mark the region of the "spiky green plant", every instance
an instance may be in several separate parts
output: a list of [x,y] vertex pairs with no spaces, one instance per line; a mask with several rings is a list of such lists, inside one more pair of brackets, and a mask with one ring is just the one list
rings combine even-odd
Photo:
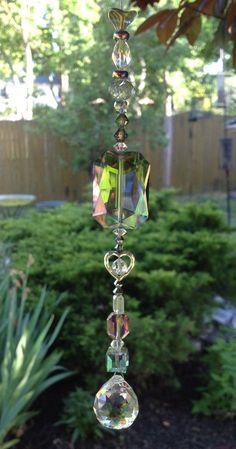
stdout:
[[32,404],[39,395],[50,386],[71,374],[58,364],[62,353],[54,350],[48,353],[58,335],[68,313],[68,309],[66,309],[58,322],[54,325],[54,317],[52,311],[47,311],[44,306],[47,289],[43,289],[38,302],[32,312],[27,311],[26,304],[26,298],[28,293],[27,282],[27,276],[20,272],[14,272],[13,276],[8,276],[0,285],[0,411],[0,449],[6,449],[15,445],[19,441],[10,435],[13,429],[23,425],[35,412],[31,410]]

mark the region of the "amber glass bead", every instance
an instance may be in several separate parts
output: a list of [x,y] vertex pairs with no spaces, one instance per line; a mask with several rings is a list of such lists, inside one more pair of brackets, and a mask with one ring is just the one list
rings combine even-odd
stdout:
[[112,77],[115,78],[122,78],[120,79],[128,78],[128,71],[121,70],[117,70],[113,72]]
[[128,40],[130,35],[129,34],[127,31],[123,30],[119,30],[119,31],[114,32],[113,37],[116,40]]
[[115,139],[119,142],[123,142],[128,138],[128,134],[126,132],[124,128],[119,128],[114,135]]

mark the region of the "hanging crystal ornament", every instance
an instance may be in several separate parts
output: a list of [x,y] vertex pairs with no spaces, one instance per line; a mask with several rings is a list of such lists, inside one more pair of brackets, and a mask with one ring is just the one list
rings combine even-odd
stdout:
[[125,429],[132,425],[138,414],[139,410],[137,397],[130,385],[124,380],[123,376],[127,371],[129,363],[129,353],[123,341],[129,333],[129,319],[124,306],[123,281],[133,269],[135,264],[135,259],[132,253],[123,249],[124,238],[128,229],[134,229],[147,220],[148,216],[148,185],[150,170],[150,165],[140,153],[129,151],[125,141],[128,136],[125,128],[129,122],[127,114],[129,101],[135,93],[135,88],[128,79],[128,73],[126,69],[131,61],[131,55],[128,43],[129,35],[126,29],[132,22],[136,16],[136,12],[114,8],[109,11],[108,16],[115,29],[114,38],[116,43],[113,51],[112,58],[117,70],[113,71],[113,80],[109,90],[115,99],[114,108],[118,114],[116,121],[118,128],[114,135],[116,142],[112,150],[105,151],[98,161],[94,165],[93,192],[93,216],[102,226],[113,229],[116,240],[115,248],[105,254],[104,263],[106,269],[114,279],[113,302],[113,312],[107,317],[107,334],[112,340],[106,354],[106,368],[108,373],[113,373],[112,377],[103,385],[96,395],[94,405],[94,411],[98,420],[103,426],[113,429]]

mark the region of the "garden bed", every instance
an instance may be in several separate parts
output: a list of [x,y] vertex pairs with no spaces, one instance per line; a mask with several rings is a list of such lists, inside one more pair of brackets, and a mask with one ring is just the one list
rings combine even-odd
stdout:
[[[180,394],[173,394],[172,399],[168,397],[168,401],[158,400],[159,392],[153,389],[147,393],[143,393],[145,397],[141,398],[140,414],[135,423],[129,430],[123,431],[119,431],[113,434],[109,433],[105,433],[102,438],[94,442],[89,440],[83,442],[79,441],[75,446],[76,449],[141,449],[235,449],[236,445],[236,431],[235,420],[225,420],[218,418],[209,418],[191,414],[191,405],[189,399],[183,398],[181,402]],[[62,427],[57,427],[52,424],[58,419],[58,406],[60,399],[58,395],[60,387],[58,385],[55,389],[42,397],[41,401],[42,412],[27,429],[18,448],[21,449],[71,449],[70,436]]]

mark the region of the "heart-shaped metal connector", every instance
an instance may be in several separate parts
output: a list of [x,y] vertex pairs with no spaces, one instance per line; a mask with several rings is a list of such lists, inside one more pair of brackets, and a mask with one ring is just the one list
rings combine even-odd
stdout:
[[109,20],[110,20],[114,27],[117,31],[124,30],[132,23],[135,18],[137,14],[135,10],[126,11],[116,8],[112,8],[108,13]]
[[[128,276],[134,267],[135,263],[135,258],[133,254],[131,252],[127,251],[123,251],[119,252],[115,251],[110,251],[105,254],[104,259],[104,264],[107,270],[115,279],[119,281],[123,279],[127,276]],[[126,261],[128,258],[128,264]]]

